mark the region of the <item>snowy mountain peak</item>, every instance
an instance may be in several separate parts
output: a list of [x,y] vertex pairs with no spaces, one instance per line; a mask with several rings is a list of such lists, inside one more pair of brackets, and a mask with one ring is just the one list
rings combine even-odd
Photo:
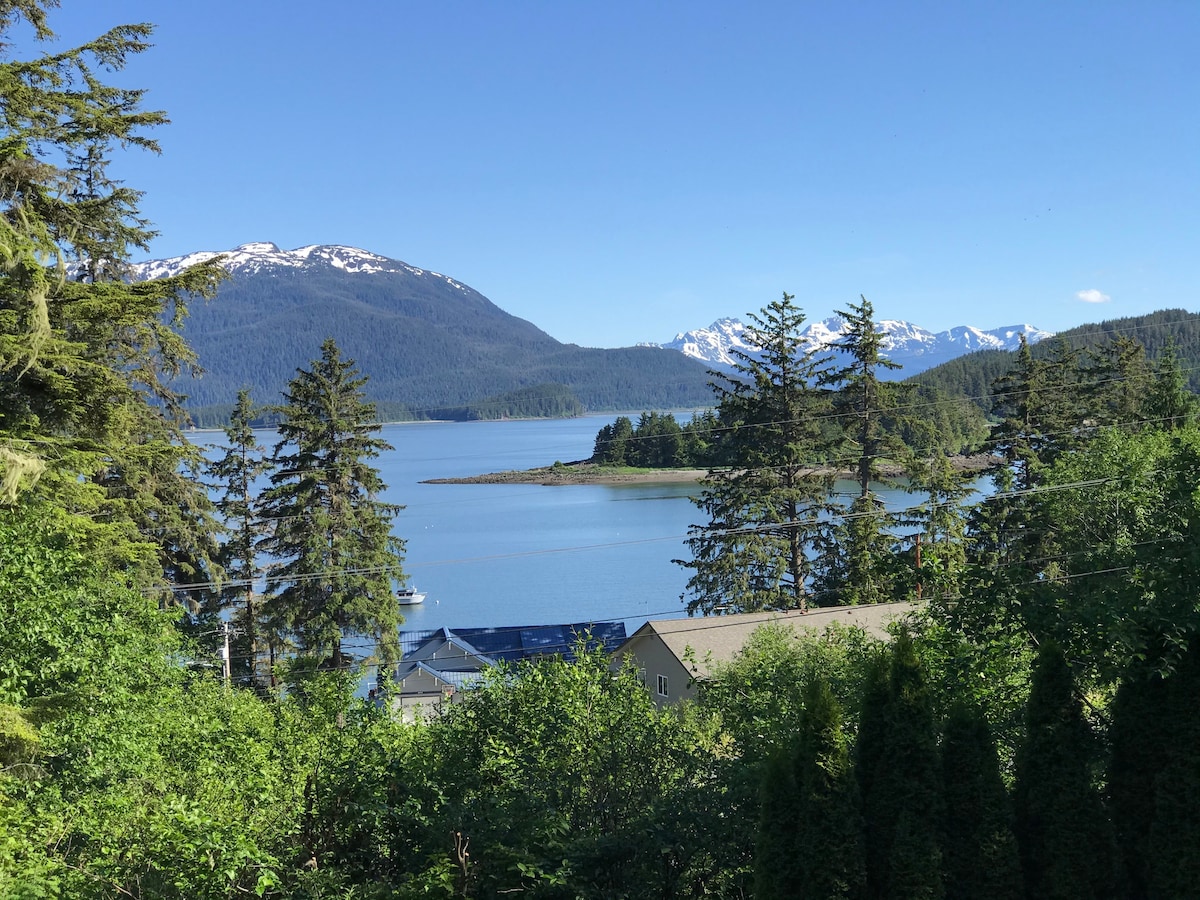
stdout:
[[[967,353],[984,349],[1013,350],[1019,346],[1020,335],[1024,334],[1028,343],[1036,343],[1054,335],[1027,324],[1011,326],[985,331],[972,326],[959,326],[937,334],[908,322],[897,320],[880,320],[875,328],[883,337],[883,350],[889,358],[903,366],[896,377],[907,377]],[[707,328],[680,333],[669,343],[654,345],[676,350],[716,367],[731,367],[736,360],[733,351],[753,355],[757,348],[745,340],[745,325],[736,318],[721,318]],[[835,316],[808,324],[800,334],[807,346],[815,350],[835,348],[847,331],[848,322]]]
[[186,255],[137,263],[132,266],[135,280],[149,280],[173,276],[190,266],[205,262],[220,256],[222,267],[232,274],[253,273],[274,269],[307,269],[336,268],[352,274],[405,273],[416,276],[440,279],[461,290],[468,290],[465,286],[441,274],[420,269],[398,260],[392,259],[358,248],[342,245],[310,245],[289,251],[282,250],[273,242],[249,242],[226,251],[198,251]]

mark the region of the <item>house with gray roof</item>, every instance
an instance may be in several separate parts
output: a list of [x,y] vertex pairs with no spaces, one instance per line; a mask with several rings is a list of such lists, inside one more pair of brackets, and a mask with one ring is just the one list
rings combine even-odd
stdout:
[[696,682],[708,677],[716,664],[730,662],[740,651],[753,631],[765,624],[776,623],[822,632],[835,623],[860,628],[877,637],[886,638],[888,625],[916,609],[911,601],[886,604],[811,608],[806,611],[775,611],[690,618],[651,620],[636,631],[614,653],[614,668],[629,660],[640,670],[653,699],[662,707],[697,696]]

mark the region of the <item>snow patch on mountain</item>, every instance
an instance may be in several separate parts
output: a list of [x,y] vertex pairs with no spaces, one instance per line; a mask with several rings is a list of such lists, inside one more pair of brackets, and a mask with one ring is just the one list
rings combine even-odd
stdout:
[[221,257],[221,266],[231,274],[255,273],[277,269],[317,269],[327,267],[339,269],[352,274],[405,273],[420,277],[431,277],[443,280],[453,287],[465,291],[467,287],[440,273],[431,272],[358,248],[342,245],[310,245],[289,251],[282,250],[272,242],[250,242],[225,251],[198,251],[186,255],[137,263],[132,266],[134,280],[150,280],[174,276],[190,266]]
[[[987,349],[1012,350],[1017,348],[1022,333],[1030,344],[1052,337],[1054,332],[1043,331],[1027,324],[1015,325],[985,331],[972,326],[960,326],[936,333],[902,320],[881,320],[876,325],[885,355],[903,366],[896,377],[907,377],[967,353]],[[737,318],[722,318],[706,328],[679,333],[668,343],[648,345],[674,349],[717,368],[733,366],[737,360],[735,351],[753,356],[757,349],[745,339],[745,325]],[[845,334],[849,323],[837,316],[808,324],[799,334],[806,348],[816,350],[833,349]]]

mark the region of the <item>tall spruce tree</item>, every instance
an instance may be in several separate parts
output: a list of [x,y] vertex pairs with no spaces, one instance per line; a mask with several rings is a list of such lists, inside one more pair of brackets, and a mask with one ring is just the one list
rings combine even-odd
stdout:
[[728,428],[723,466],[709,470],[696,503],[709,521],[690,527],[687,543],[693,558],[676,561],[692,571],[687,587],[689,614],[806,608],[809,601],[810,550],[828,544],[828,496],[832,486],[832,473],[819,467],[828,452],[819,417],[827,410],[827,397],[818,386],[827,361],[805,345],[799,333],[806,317],[786,292],[781,299],[750,315],[743,340],[758,351],[733,351],[737,361],[732,375],[713,372],[719,419]]
[[268,569],[270,581],[263,608],[276,641],[293,640],[300,653],[317,658],[325,666],[338,669],[350,664],[355,656],[343,646],[350,635],[372,637],[382,664],[398,659],[398,626],[401,621],[392,581],[402,579],[403,542],[391,534],[392,519],[402,507],[379,499],[386,486],[370,461],[393,447],[380,438],[374,404],[364,399],[365,382],[352,361],[343,359],[335,340],[329,338],[309,370],[299,370],[283,395],[285,402],[275,409],[281,417],[269,487],[262,495],[263,514],[273,523],[273,530],[257,546],[274,560]]
[[[162,112],[140,109],[144,91],[106,85],[99,72],[120,70],[128,58],[149,48],[150,25],[122,25],[78,47],[27,60],[9,59],[12,42],[0,39],[0,89],[5,113],[0,135],[0,483],[9,502],[22,490],[85,515],[96,551],[114,571],[129,572],[147,587],[208,580],[214,544],[209,500],[193,476],[202,462],[198,450],[185,440],[182,398],[169,386],[173,377],[195,369],[195,356],[177,332],[190,294],[211,294],[222,273],[216,264],[194,267],[178,277],[131,284],[121,280],[132,249],[146,249],[154,235],[136,209],[141,194],[113,180],[105,173],[115,148],[159,149],[145,131],[168,121]],[[25,20],[40,40],[53,38],[45,13],[55,3],[25,0],[0,7],[0,35]]]
[[210,464],[207,475],[215,480],[219,491],[215,505],[224,525],[224,539],[221,543],[218,559],[225,572],[226,580],[221,593],[221,606],[233,612],[231,617],[237,629],[233,646],[236,650],[232,669],[235,675],[255,681],[258,670],[261,613],[255,592],[255,582],[259,574],[256,547],[268,531],[268,523],[260,516],[257,480],[266,474],[268,466],[264,447],[259,445],[251,425],[256,413],[248,388],[239,392],[229,425],[225,428],[226,446],[222,455]]
[[840,387],[834,404],[852,449],[844,457],[851,464],[858,491],[842,518],[839,535],[844,564],[838,600],[843,603],[877,603],[896,599],[892,589],[895,569],[891,552],[894,540],[887,528],[894,522],[876,488],[888,483],[881,473],[881,461],[885,456],[898,457],[904,452],[897,436],[885,427],[885,415],[894,415],[899,387],[883,380],[880,373],[901,368],[883,355],[883,335],[877,331],[872,304],[863,296],[858,303],[836,312],[848,326],[835,346],[850,359],[846,365],[830,374],[828,380]]

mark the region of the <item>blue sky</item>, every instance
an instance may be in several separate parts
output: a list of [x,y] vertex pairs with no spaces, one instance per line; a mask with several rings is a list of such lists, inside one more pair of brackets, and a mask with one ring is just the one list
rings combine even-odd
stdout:
[[904,318],[935,331],[966,323],[986,328],[1025,322],[1050,330],[1168,307],[1200,308],[1200,4],[1192,2],[650,2],[456,2],[225,0],[66,0],[50,21],[65,42],[77,43],[121,22],[153,22],[156,44],[113,80],[148,89],[147,107],[167,110],[173,124],[158,131],[163,155],[124,154],[113,172],[145,193],[143,210],[161,232],[151,248],[154,258],[270,240],[287,249],[315,243],[348,243],[452,276],[561,340],[597,347],[669,340],[676,332],[758,309],[787,290],[814,320],[866,294],[880,318]]

